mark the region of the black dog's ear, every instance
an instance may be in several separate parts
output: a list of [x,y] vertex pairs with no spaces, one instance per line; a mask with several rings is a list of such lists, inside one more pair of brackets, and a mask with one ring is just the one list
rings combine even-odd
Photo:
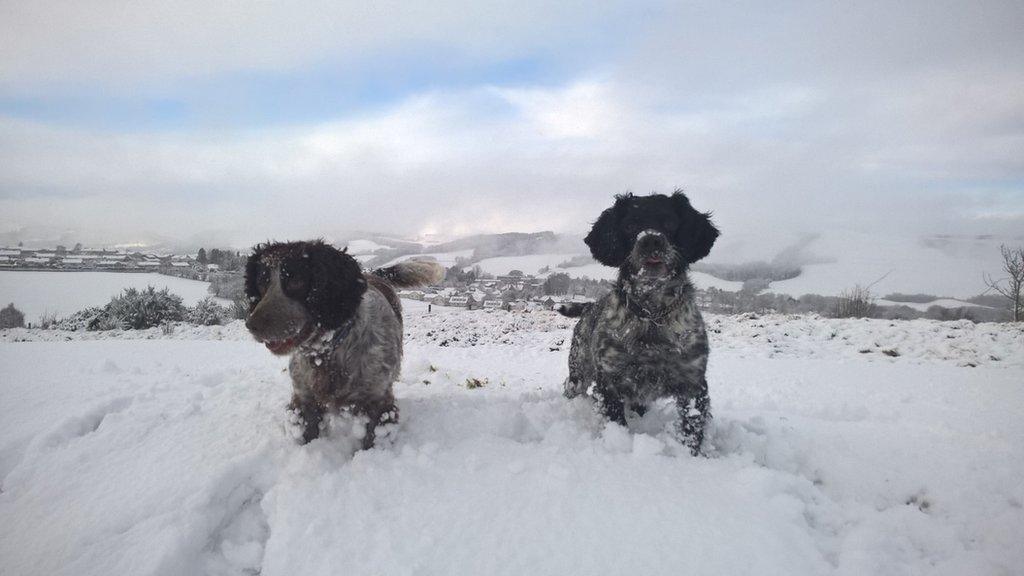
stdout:
[[310,267],[310,285],[306,300],[307,307],[320,327],[331,329],[339,327],[345,321],[354,315],[367,288],[366,280],[357,261],[351,256],[321,241],[309,242],[304,248],[302,256],[308,260]]
[[681,250],[687,263],[691,264],[700,260],[708,255],[720,232],[711,221],[711,213],[702,213],[693,208],[688,199],[681,191],[676,190],[671,197],[676,206],[680,224],[675,237],[675,243]]
[[255,307],[258,302],[260,297],[259,282],[259,277],[261,266],[260,260],[268,244],[260,244],[254,247],[254,251],[247,259],[245,270],[244,283],[245,293],[250,311]]
[[613,206],[603,211],[584,240],[594,258],[603,265],[618,267],[625,261],[631,247],[623,238],[620,228],[620,223],[628,208],[628,203],[634,198],[630,192],[622,195],[616,195],[616,200]]

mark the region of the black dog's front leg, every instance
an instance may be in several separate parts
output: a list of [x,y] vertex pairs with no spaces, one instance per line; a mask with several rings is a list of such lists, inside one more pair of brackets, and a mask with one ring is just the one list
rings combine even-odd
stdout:
[[705,428],[710,415],[710,401],[706,390],[695,395],[677,395],[676,401],[679,418],[676,424],[676,435],[678,440],[689,448],[694,456],[698,455],[704,438]]
[[600,412],[607,418],[612,421],[624,426],[626,426],[624,401],[620,395],[607,389],[597,388],[594,395]]
[[289,405],[289,409],[295,411],[299,417],[303,432],[302,439],[302,443],[305,444],[319,437],[320,433],[320,426],[323,419],[324,409],[316,401],[301,398],[297,395],[293,395],[292,401]]

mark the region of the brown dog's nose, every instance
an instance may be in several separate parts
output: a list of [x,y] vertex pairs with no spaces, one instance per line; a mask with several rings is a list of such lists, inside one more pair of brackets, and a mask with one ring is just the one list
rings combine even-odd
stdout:
[[262,302],[250,310],[250,311],[246,318],[245,323],[246,328],[252,333],[257,336],[262,335],[262,332],[266,330],[268,325],[267,318],[268,315],[265,312],[265,307],[261,306]]

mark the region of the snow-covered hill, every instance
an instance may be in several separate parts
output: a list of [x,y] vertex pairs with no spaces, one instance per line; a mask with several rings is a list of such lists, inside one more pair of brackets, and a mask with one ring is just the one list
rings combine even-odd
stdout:
[[[1024,241],[1024,237],[959,236],[953,235],[918,235],[897,231],[867,234],[863,232],[837,229],[810,235],[787,235],[776,230],[771,236],[745,231],[726,230],[706,262],[728,265],[759,261],[799,266],[803,271],[798,277],[772,283],[769,291],[796,297],[805,294],[837,295],[858,285],[874,284],[872,290],[877,296],[897,292],[907,294],[923,293],[965,299],[985,291],[982,273],[997,275],[1001,267],[998,245],[1004,243],[1016,245]],[[589,251],[579,238],[547,234],[542,241],[510,244],[511,253],[501,253],[503,244],[495,239],[502,235],[481,236],[447,243],[460,249],[442,252],[425,245],[392,259],[390,263],[414,256],[419,252],[435,257],[447,266],[454,265],[459,257],[491,274],[506,274],[512,270],[520,270],[527,274],[542,275],[540,269],[566,273],[575,278],[614,279],[616,270],[595,263],[563,268],[557,266],[574,258],[588,258]],[[699,287],[714,287],[734,292],[743,285],[695,271],[694,280]],[[353,241],[359,246],[381,246],[373,241]],[[359,257],[365,260],[374,256],[367,251]],[[484,257],[474,246],[486,247]],[[937,302],[939,306],[954,307],[948,302]]]
[[723,238],[722,244],[716,247],[711,259],[715,261],[741,261],[745,259],[770,259],[774,256],[802,264],[802,273],[796,278],[772,283],[769,291],[796,296],[807,294],[836,295],[857,285],[865,286],[874,283],[873,290],[878,296],[896,292],[908,294],[921,293],[962,298],[974,296],[985,291],[983,273],[997,274],[1001,268],[999,248],[1000,243],[1020,244],[1024,239],[1016,238],[941,236],[919,236],[897,232],[868,234],[855,231],[831,230],[796,245],[783,248],[772,254],[775,249],[759,245],[761,238],[749,238],[742,234],[736,239]]
[[550,313],[471,312],[407,302],[406,363],[396,390],[403,422],[376,449],[351,455],[346,422],[335,422],[332,436],[300,447],[283,408],[290,392],[285,363],[248,339],[242,325],[96,334],[14,330],[0,332],[0,569],[2,574],[535,574],[1014,574],[1024,562],[1018,536],[1024,529],[1024,424],[1018,410],[1024,403],[1024,331],[1011,325],[847,320],[775,316],[708,316],[713,348],[709,373],[715,416],[706,458],[691,458],[659,430],[658,413],[625,429],[597,418],[586,401],[561,397],[571,321]]

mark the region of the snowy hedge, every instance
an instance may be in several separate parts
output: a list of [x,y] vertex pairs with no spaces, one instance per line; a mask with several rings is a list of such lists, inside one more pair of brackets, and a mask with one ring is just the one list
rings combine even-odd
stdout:
[[206,326],[223,324],[230,316],[230,311],[216,302],[213,297],[207,297],[199,302],[193,307],[188,309],[186,316],[186,320],[192,324]]
[[104,308],[105,314],[121,328],[128,329],[144,329],[158,326],[164,323],[184,320],[187,310],[183,303],[182,298],[169,292],[167,288],[158,291],[151,286],[143,290],[128,288],[119,296],[114,297]]

